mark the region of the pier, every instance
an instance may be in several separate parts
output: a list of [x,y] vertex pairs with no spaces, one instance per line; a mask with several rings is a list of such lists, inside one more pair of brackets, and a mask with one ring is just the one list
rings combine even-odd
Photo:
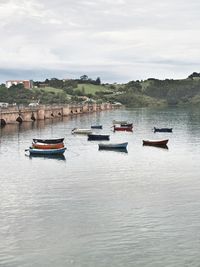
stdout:
[[3,108],[0,109],[0,126],[4,126],[7,124],[20,123],[33,121],[40,120],[50,119],[68,116],[73,116],[84,113],[97,112],[105,110],[108,110],[116,108],[116,106],[112,104],[108,103],[98,104],[95,103],[91,104],[86,103],[88,104],[83,104],[55,105],[39,105],[35,107],[29,107],[21,105],[13,107]]

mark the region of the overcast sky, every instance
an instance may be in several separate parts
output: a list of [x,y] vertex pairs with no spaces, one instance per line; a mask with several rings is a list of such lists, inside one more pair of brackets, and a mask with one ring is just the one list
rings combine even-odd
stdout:
[[127,82],[131,80],[139,80],[152,77],[161,79],[170,78],[184,78],[195,71],[200,73],[200,0],[156,0],[152,1],[148,0],[0,0],[0,82],[10,79],[27,79],[42,80],[53,77],[62,78],[77,78],[84,74],[92,78],[100,77],[103,82]]

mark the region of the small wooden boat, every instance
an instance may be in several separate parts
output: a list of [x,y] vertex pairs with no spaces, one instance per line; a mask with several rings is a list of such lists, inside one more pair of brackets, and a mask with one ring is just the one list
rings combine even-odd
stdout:
[[35,143],[40,142],[38,143],[53,144],[62,143],[64,140],[64,138],[52,139],[38,139],[37,138],[33,139],[34,144]]
[[126,124],[123,123],[119,126],[124,127],[133,127],[133,123],[124,123]]
[[94,129],[102,129],[104,127],[101,125],[92,125],[91,128]]
[[101,134],[88,134],[88,141],[95,140],[109,140],[110,138],[110,136],[109,135]]
[[66,148],[64,147],[65,148],[53,149],[38,149],[30,147],[31,148],[24,150],[27,151],[31,154],[30,155],[34,154],[47,155],[52,155],[63,154],[65,152]]
[[121,120],[123,121],[113,120],[113,125],[117,124],[121,125],[122,124],[127,124],[127,121],[125,121]]
[[62,148],[64,147],[64,143],[50,144],[40,143],[36,142],[38,143],[32,143],[32,147],[38,149],[57,149]]
[[126,143],[113,143],[103,144],[103,143],[98,145],[99,147],[99,149],[125,149],[127,148],[128,142],[124,142]]
[[154,146],[166,146],[169,140],[167,139],[163,140],[143,140],[143,145]]
[[154,127],[154,132],[172,132],[172,129],[174,128],[158,128]]
[[129,132],[133,131],[133,126],[118,126],[114,125],[113,128],[114,126],[114,131],[129,131]]
[[92,132],[92,130],[90,129],[83,129],[79,128],[75,128],[72,130],[72,134],[91,134]]

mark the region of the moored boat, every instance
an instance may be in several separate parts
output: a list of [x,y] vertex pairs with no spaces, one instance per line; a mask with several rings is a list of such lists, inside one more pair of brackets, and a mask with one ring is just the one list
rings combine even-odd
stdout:
[[79,128],[75,128],[72,130],[72,134],[91,134],[92,132],[92,130],[90,129],[83,129]]
[[133,126],[120,126],[114,125],[113,128],[114,126],[114,131],[129,131],[129,132],[133,131]]
[[53,144],[62,143],[64,140],[64,138],[50,139],[40,139],[34,138],[33,141],[34,143],[38,143]]
[[126,124],[123,123],[119,125],[122,127],[133,127],[133,123],[124,123]]
[[91,125],[91,128],[94,129],[102,129],[104,127],[101,125]]
[[167,139],[163,140],[143,140],[143,145],[154,146],[166,146],[169,140]]
[[88,134],[88,141],[97,140],[109,140],[110,138],[110,136],[109,135],[101,134]]
[[30,148],[25,150],[26,152],[27,150],[30,154],[30,155],[34,154],[47,155],[53,155],[62,154],[64,153],[66,149],[65,147],[57,149],[38,149],[31,147]]
[[127,121],[123,120],[125,121],[121,120],[123,121],[117,120],[113,120],[113,125],[116,124],[121,124],[119,125],[123,124],[127,124]]
[[158,128],[154,127],[154,132],[172,132],[173,128]]
[[126,143],[111,143],[105,144],[101,143],[103,144],[98,144],[100,150],[101,149],[126,149],[128,144],[128,142],[124,142]]
[[41,143],[37,142],[38,143],[32,143],[32,147],[38,149],[57,149],[62,148],[64,147],[64,143],[50,144]]

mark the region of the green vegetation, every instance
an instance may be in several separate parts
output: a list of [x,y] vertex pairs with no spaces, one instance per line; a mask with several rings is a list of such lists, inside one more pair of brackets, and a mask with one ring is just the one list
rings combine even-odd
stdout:
[[87,84],[78,84],[78,90],[82,91],[84,94],[88,94],[95,95],[97,91],[98,92],[105,92],[103,91],[107,92],[110,91],[108,92],[112,91],[111,92],[113,91],[109,90],[110,89],[106,87],[101,85]]
[[200,105],[200,73],[193,72],[188,78],[180,80],[174,80],[170,79],[162,80],[151,78],[144,81],[131,81],[125,84],[101,84],[100,78],[98,77],[94,80],[91,79],[86,75],[81,76],[80,79],[60,80],[56,78],[48,79],[44,81],[38,81],[34,82],[34,89],[25,89],[22,84],[14,85],[7,89],[4,84],[0,85],[0,102],[4,102],[22,104],[28,104],[40,100],[40,104],[58,104],[87,101],[96,101],[97,103],[101,103],[105,101],[108,101],[112,103],[116,102],[120,102],[128,107],[142,107],[153,106],[176,105]]
[[56,88],[52,87],[45,87],[43,88],[34,88],[33,91],[38,92],[38,91],[42,92],[51,93],[56,93],[54,94],[58,93],[62,93],[63,91],[63,89]]

